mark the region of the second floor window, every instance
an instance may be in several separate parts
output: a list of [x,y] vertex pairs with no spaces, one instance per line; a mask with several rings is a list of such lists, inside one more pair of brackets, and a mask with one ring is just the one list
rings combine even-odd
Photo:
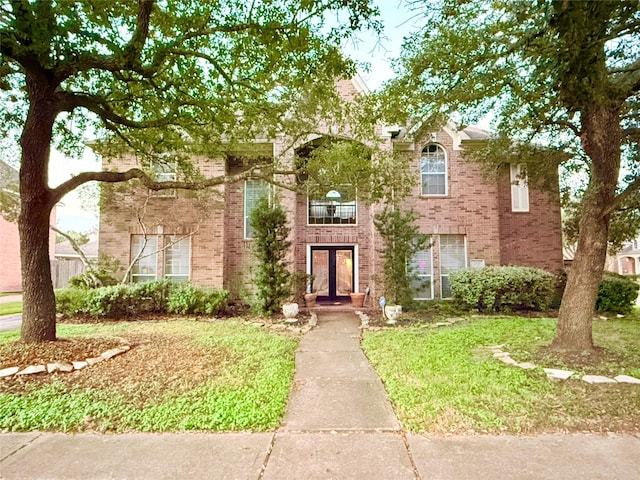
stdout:
[[510,164],[511,197],[512,203],[512,211],[517,212],[529,212],[529,199],[528,182],[525,170],[524,170],[522,165],[518,164]]
[[357,203],[352,193],[348,192],[347,189],[332,189],[327,191],[323,191],[313,194],[309,193],[308,210],[308,224],[328,224],[332,225],[339,224],[357,224]]
[[[167,163],[154,163],[152,166],[155,181],[160,182],[168,182],[177,180],[177,165],[172,162]],[[177,195],[176,189],[166,189],[162,190],[151,190],[150,193],[152,197],[171,198],[176,197]]]
[[425,146],[422,151],[421,158],[421,194],[427,196],[444,196],[448,194],[447,177],[447,162],[446,153],[442,146],[433,143]]
[[250,223],[250,217],[258,202],[261,198],[269,195],[269,185],[266,181],[259,179],[247,179],[245,182],[244,197],[244,239],[252,239],[254,234],[254,230]]

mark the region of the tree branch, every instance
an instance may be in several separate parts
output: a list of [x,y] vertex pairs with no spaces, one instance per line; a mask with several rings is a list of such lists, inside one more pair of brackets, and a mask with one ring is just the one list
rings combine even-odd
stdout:
[[81,260],[85,267],[88,267],[89,261],[85,254],[82,250],[80,246],[72,236],[65,232],[52,225],[48,225],[51,230],[67,239],[75,252],[80,256]]
[[639,175],[632,183],[628,185],[626,189],[616,196],[612,203],[604,210],[604,215],[609,215],[621,207],[636,191],[640,190],[640,177]]
[[125,182],[137,178],[146,188],[156,191],[171,189],[196,190],[201,190],[235,182],[249,178],[262,178],[274,184],[291,190],[293,186],[274,180],[273,175],[292,175],[296,172],[273,170],[271,164],[264,163],[255,165],[240,173],[233,175],[227,175],[207,178],[195,181],[156,181],[141,169],[133,168],[123,172],[102,171],[98,172],[83,172],[61,184],[51,191],[52,201],[56,203],[61,200],[63,196],[83,184],[93,181],[108,183],[116,183]]
[[640,140],[640,127],[629,127],[622,131],[625,136],[634,140]]
[[84,108],[96,114],[107,123],[111,123],[130,128],[139,129],[163,127],[171,124],[172,120],[177,116],[179,107],[196,104],[193,102],[182,102],[173,106],[169,113],[163,117],[144,121],[133,121],[114,112],[109,102],[105,99],[85,94],[74,92],[59,91],[55,93],[58,100],[59,110],[70,112],[79,107]]

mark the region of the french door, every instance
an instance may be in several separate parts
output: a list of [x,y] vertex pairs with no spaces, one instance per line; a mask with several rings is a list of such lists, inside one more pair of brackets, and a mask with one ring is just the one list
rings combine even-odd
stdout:
[[348,297],[353,288],[354,270],[354,247],[335,247],[313,246],[311,249],[311,274],[314,276],[313,287],[320,300],[339,300]]

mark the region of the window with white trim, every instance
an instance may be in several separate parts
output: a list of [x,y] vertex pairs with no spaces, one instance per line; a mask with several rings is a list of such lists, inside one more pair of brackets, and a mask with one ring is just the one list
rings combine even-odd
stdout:
[[132,261],[140,255],[138,259],[132,267],[130,275],[132,282],[143,282],[156,280],[157,276],[157,236],[153,235],[147,237],[145,242],[145,236],[140,234],[135,234],[131,236],[131,259]]
[[191,237],[169,236],[164,236],[165,245],[164,254],[164,277],[175,282],[185,282],[189,280],[190,276]]
[[529,212],[529,199],[528,182],[525,170],[521,164],[510,164],[511,197],[512,205],[512,212]]
[[259,200],[264,197],[269,195],[269,183],[261,179],[246,179],[244,187],[244,239],[252,239],[254,234],[254,230],[250,223],[250,218],[251,214],[256,207]]
[[[162,182],[177,181],[177,165],[173,162],[168,163],[154,163],[152,166],[154,173],[154,178],[156,182]],[[151,190],[150,195],[154,197],[167,198],[173,198],[177,196],[177,192],[176,189],[165,189],[163,190]]]
[[308,202],[308,223],[313,225],[324,224],[332,225],[339,224],[350,224],[352,225],[357,223],[357,204],[354,193],[352,188],[345,187],[334,189],[324,190],[317,193],[309,193]]
[[444,196],[448,194],[447,162],[446,152],[442,146],[434,143],[430,143],[423,148],[421,158],[421,194],[427,196]]
[[464,235],[450,234],[442,234],[439,238],[439,251],[441,290],[441,298],[452,298],[451,288],[449,278],[449,274],[467,267],[466,243]]
[[410,261],[409,266],[412,277],[411,284],[414,294],[414,300],[429,300],[433,299],[433,257],[432,250],[430,247],[428,250],[420,251],[416,253]]

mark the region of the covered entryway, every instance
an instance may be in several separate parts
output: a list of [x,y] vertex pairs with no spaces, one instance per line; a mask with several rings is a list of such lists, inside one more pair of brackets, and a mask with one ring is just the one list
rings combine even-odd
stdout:
[[334,301],[349,300],[349,294],[354,290],[355,271],[354,252],[354,246],[310,246],[310,273],[314,276],[313,289],[317,294],[320,301]]

